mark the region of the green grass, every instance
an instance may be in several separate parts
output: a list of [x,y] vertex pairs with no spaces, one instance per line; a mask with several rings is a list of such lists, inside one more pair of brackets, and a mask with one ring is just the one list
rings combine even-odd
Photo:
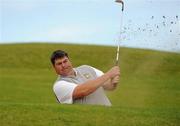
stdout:
[[99,68],[105,72],[114,64],[116,49],[115,47],[99,46],[71,45],[61,44],[9,44],[5,45],[1,44],[0,48],[0,126],[42,126],[70,126],[68,125],[76,126],[110,126],[153,126],[178,126],[180,123],[180,54],[138,49],[120,48],[120,58],[121,78],[117,90],[107,93],[113,105],[112,107],[85,105],[63,105],[56,103],[54,95],[52,91],[53,82],[55,81],[56,77],[55,73],[51,66],[49,59],[52,52],[57,49],[62,49],[69,52],[70,58],[74,65],[75,66],[86,64]]

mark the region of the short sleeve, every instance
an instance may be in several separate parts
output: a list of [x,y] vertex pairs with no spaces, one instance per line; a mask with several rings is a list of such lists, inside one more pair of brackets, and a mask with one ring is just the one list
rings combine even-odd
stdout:
[[76,84],[65,81],[59,81],[55,83],[53,87],[54,92],[56,96],[60,103],[72,104],[73,102],[73,92],[76,86],[77,86]]
[[93,67],[91,67],[95,72],[97,76],[98,77],[103,75],[104,73],[101,71]]

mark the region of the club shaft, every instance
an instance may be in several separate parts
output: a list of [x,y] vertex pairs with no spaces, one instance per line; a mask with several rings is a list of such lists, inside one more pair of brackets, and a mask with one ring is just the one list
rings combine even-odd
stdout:
[[120,60],[119,62],[120,58],[120,44],[122,40],[122,34],[121,30],[122,30],[123,16],[123,12],[122,11],[122,15],[120,23],[120,29],[119,27],[120,31],[118,35],[118,39],[116,40],[117,42],[117,48],[116,57],[116,61],[115,65],[119,65]]
[[117,48],[116,60],[116,64],[114,65],[118,66],[119,62],[119,44]]

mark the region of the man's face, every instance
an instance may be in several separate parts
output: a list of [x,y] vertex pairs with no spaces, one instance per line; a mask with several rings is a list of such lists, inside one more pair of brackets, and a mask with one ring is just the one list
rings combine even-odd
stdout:
[[71,62],[69,61],[68,57],[65,56],[65,57],[57,59],[55,61],[54,67],[57,74],[61,75],[66,76],[71,72],[73,67],[72,66]]

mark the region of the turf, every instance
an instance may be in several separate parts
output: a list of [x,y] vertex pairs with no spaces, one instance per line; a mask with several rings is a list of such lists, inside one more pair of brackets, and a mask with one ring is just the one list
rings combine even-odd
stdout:
[[104,72],[114,65],[115,60],[116,48],[114,47],[102,46],[80,45],[54,44],[47,44],[1,44],[0,47],[0,104],[0,126],[29,126],[33,125],[54,126],[69,126],[67,125],[78,126],[82,125],[89,126],[110,126],[108,125],[117,126],[130,126],[128,125],[137,126],[178,126],[180,123],[180,54],[138,49],[120,48],[120,58],[121,78],[118,88],[112,92],[106,92],[113,105],[112,107],[85,105],[61,105],[56,102],[52,89],[56,76],[49,60],[52,50],[61,49],[68,51],[74,66],[85,64],[91,65],[104,71]]

